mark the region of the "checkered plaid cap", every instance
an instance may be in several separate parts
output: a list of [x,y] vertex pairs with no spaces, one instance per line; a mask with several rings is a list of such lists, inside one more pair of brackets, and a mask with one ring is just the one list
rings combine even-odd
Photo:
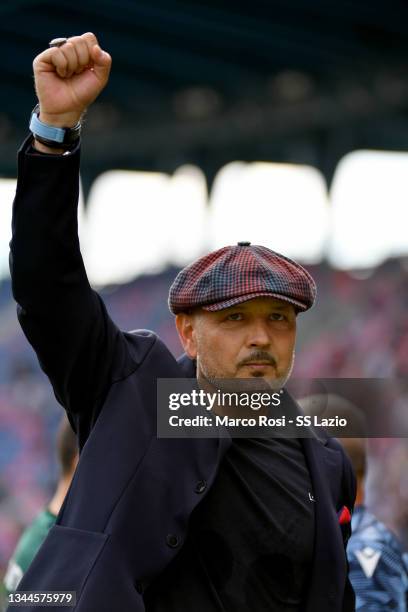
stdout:
[[298,311],[305,311],[313,305],[316,295],[316,285],[310,274],[296,262],[263,246],[251,245],[247,242],[241,242],[236,245],[224,247],[200,258],[180,271],[170,288],[168,302],[171,313],[176,314],[198,306],[210,311],[217,311],[257,297],[273,297],[293,304]]

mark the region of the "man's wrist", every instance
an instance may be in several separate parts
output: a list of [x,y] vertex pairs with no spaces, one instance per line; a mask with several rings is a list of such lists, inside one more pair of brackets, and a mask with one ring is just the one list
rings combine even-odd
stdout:
[[38,141],[34,138],[32,145],[33,145],[33,148],[39,152],[48,154],[59,155],[63,154],[66,150],[66,149],[53,148],[49,147]]
[[[46,153],[54,153],[50,150],[55,148],[55,153],[60,154],[63,152],[73,149],[79,141],[81,130],[81,123],[79,119],[73,127],[66,125],[73,121],[75,117],[72,112],[68,118],[66,114],[57,114],[53,116],[48,113],[41,113],[39,104],[37,104],[31,114],[29,128],[35,139],[35,147],[39,152]],[[49,121],[54,121],[54,123],[47,123],[39,118],[41,114],[42,119],[46,118]],[[59,122],[64,123],[64,127],[55,124]]]
[[39,120],[48,125],[61,128],[72,128],[76,126],[80,121],[83,113],[74,113],[52,114],[44,112],[40,110],[39,117],[38,115]]

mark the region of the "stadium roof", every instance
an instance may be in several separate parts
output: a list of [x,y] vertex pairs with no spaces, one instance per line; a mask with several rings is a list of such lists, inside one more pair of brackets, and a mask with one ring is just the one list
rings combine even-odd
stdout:
[[35,101],[31,72],[31,60],[54,37],[94,31],[114,59],[110,83],[87,117],[85,171],[91,177],[105,168],[122,167],[169,170],[185,162],[198,163],[210,178],[222,164],[232,159],[270,159],[314,163],[329,177],[340,155],[356,147],[405,148],[408,141],[406,60],[408,49],[408,4],[401,0],[369,0],[328,2],[324,0],[254,0],[250,2],[147,0],[52,1],[15,0],[0,6],[0,52],[2,59],[0,129],[0,173],[15,175],[15,149],[26,129],[28,115]]

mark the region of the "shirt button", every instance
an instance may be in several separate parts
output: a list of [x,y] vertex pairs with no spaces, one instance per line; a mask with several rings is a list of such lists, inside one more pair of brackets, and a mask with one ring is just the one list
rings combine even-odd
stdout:
[[166,538],[166,542],[168,546],[172,548],[176,548],[179,544],[179,539],[177,535],[172,534],[168,534]]
[[198,481],[195,488],[195,492],[198,494],[200,494],[204,492],[206,490],[207,486],[207,482],[205,480],[201,480],[199,481]]

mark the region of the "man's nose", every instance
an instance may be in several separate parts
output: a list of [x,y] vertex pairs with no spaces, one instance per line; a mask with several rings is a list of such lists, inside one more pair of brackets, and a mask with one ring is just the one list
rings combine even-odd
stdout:
[[271,334],[267,324],[261,321],[257,321],[252,323],[249,328],[247,338],[247,342],[248,346],[253,347],[261,347],[265,348],[270,346],[272,342]]

